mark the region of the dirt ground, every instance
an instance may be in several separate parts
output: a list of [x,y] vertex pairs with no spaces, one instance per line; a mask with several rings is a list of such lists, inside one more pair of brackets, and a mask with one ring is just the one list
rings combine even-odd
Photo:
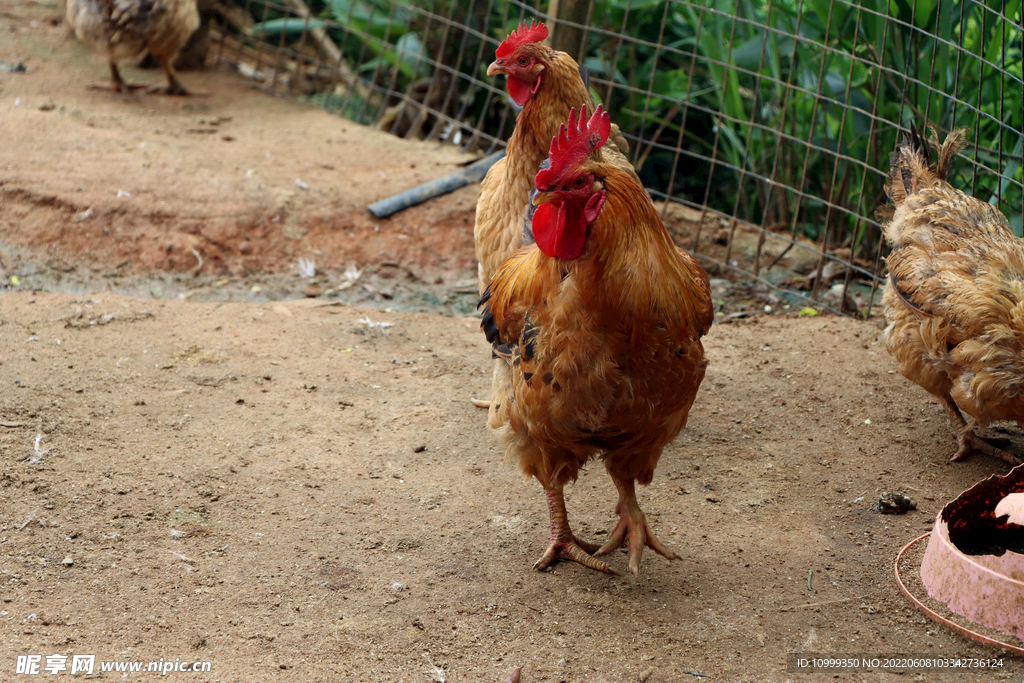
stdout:
[[[667,450],[641,502],[659,536],[684,557],[672,563],[648,552],[639,578],[603,575],[566,563],[541,574],[530,569],[547,542],[547,514],[540,487],[509,468],[470,398],[487,395],[490,356],[472,312],[474,186],[379,222],[364,205],[456,168],[465,160],[445,148],[402,141],[253,89],[236,75],[215,70],[182,75],[187,84],[214,94],[201,100],[117,97],[81,86],[107,77],[103,62],[65,34],[53,8],[34,1],[0,3],[0,60],[25,62],[25,73],[0,73],[0,265],[6,288],[0,307],[0,680],[14,680],[18,656],[92,654],[100,661],[210,661],[210,673],[169,673],[193,681],[383,681],[496,682],[521,665],[524,682],[637,681],[935,680],[941,672],[802,674],[788,670],[789,654],[993,655],[921,616],[897,589],[891,568],[899,548],[926,531],[944,503],[1005,464],[982,456],[948,465],[954,442],[942,407],[896,373],[880,342],[880,321],[765,314],[716,324],[706,341],[710,365],[686,430]],[[573,524],[582,536],[601,540],[614,521],[615,490],[600,466],[593,466],[567,491]],[[905,516],[880,515],[871,508],[885,491],[909,494],[919,507]],[[1020,680],[1020,662],[1006,657],[1002,671],[949,673],[959,680]],[[302,277],[298,258],[316,261],[318,275]],[[154,674],[104,673],[97,678],[143,679]],[[131,79],[157,81],[158,73],[126,70]],[[914,578],[916,553],[903,572],[921,595]],[[625,554],[611,563],[625,573]]]
[[[106,61],[66,34],[53,9],[30,1],[0,4],[0,60],[25,64],[26,72],[0,73],[0,131],[5,145],[0,175],[0,270],[20,277],[24,285],[69,291],[105,290],[143,296],[185,296],[193,300],[300,298],[311,285],[320,293],[339,293],[352,283],[342,275],[351,266],[363,272],[357,286],[344,291],[347,301],[408,309],[451,304],[450,313],[466,314],[475,308],[476,290],[461,292],[475,275],[472,228],[477,189],[471,186],[386,220],[375,219],[365,208],[368,204],[450,172],[475,159],[435,144],[409,142],[350,123],[324,111],[254,91],[252,82],[224,70],[183,73],[182,79],[195,89],[212,93],[211,97],[186,99],[139,95],[129,98],[82,86],[110,80]],[[125,69],[128,81],[160,83],[162,72]],[[299,258],[316,263],[317,277],[304,278],[297,267]]]

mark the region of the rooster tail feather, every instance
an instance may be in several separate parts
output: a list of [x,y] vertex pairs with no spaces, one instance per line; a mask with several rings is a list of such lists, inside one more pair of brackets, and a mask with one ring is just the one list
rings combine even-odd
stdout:
[[[926,167],[930,167],[932,162],[931,157],[930,150],[923,136],[914,123],[911,123],[910,133],[904,137],[904,146],[909,146],[923,158],[923,162]],[[933,137],[936,135],[935,128],[929,122],[928,126],[932,133]]]
[[928,146],[916,127],[912,123],[910,133],[905,136],[898,149],[890,155],[890,173],[886,188],[887,193],[897,207],[923,187],[931,184],[934,174],[931,168],[931,160]]
[[495,353],[498,353],[497,347],[501,345],[500,333],[491,308],[492,289],[489,285],[480,300],[477,308],[482,308],[481,328],[484,332],[487,340],[495,349]]
[[967,129],[963,127],[955,129],[948,134],[944,142],[939,146],[937,130],[932,126],[930,143],[937,151],[937,164],[935,170],[936,176],[941,180],[946,181],[949,175],[952,159],[967,143]]
[[890,174],[884,189],[892,201],[891,205],[879,209],[876,216],[887,223],[885,233],[887,241],[894,246],[899,246],[901,235],[892,229],[894,224],[891,219],[894,210],[903,204],[910,196],[944,181],[948,174],[953,156],[965,145],[966,129],[957,129],[951,132],[943,143],[939,146],[937,131],[931,126],[930,144],[937,152],[937,163],[933,164],[931,149],[921,132],[912,124],[909,134],[905,135],[899,147],[890,157]]

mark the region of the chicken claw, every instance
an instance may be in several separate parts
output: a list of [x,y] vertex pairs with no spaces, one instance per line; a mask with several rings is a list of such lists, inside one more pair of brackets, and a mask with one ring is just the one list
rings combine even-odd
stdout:
[[958,436],[959,450],[950,458],[950,462],[956,462],[967,458],[973,450],[1001,459],[1015,466],[1022,464],[1022,460],[1018,457],[993,445],[975,434],[969,426],[965,431],[959,431]]
[[592,569],[611,574],[617,574],[606,562],[596,559],[590,554],[597,550],[598,546],[580,539],[573,534],[569,525],[562,490],[544,488],[548,502],[551,525],[551,535],[549,547],[534,565],[533,569],[541,572],[557,560],[573,561]]
[[998,458],[1016,466],[1022,464],[1022,459],[995,446],[973,433],[973,424],[967,422],[951,397],[944,397],[943,403],[957,436],[959,447],[958,451],[950,458],[950,462],[956,462],[967,458],[973,450]]
[[147,89],[147,92],[151,93],[185,97],[192,96],[207,97],[209,93],[190,92],[181,83],[173,66],[173,60],[176,55],[163,55],[158,58],[167,76],[168,82],[166,86],[153,86]]
[[635,577],[639,575],[640,562],[645,544],[669,560],[681,559],[679,555],[667,548],[656,538],[636,500],[634,484],[633,479],[621,479],[611,475],[620,495],[616,511],[620,514],[620,519],[607,540],[596,552],[596,556],[608,554],[619,547],[628,539],[629,555],[629,570]]
[[124,81],[117,66],[116,62],[110,61],[111,79],[110,83],[94,83],[86,85],[87,89],[98,90],[104,90],[124,94],[130,94],[135,90],[143,90],[150,86],[139,84],[130,84]]

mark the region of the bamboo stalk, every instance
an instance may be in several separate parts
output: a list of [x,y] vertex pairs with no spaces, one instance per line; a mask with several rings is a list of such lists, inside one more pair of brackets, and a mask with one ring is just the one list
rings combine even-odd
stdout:
[[587,18],[590,0],[551,0],[549,7],[549,12],[555,19],[554,25],[551,36],[551,44],[555,49],[565,52],[578,61],[582,59],[584,26],[587,22]]

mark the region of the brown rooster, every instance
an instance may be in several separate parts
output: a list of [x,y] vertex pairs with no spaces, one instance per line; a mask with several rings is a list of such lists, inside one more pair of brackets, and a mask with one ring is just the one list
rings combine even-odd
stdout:
[[129,85],[122,79],[117,65],[118,61],[139,56],[147,50],[159,60],[167,75],[168,84],[164,92],[171,95],[190,95],[179,81],[173,67],[173,62],[177,54],[200,24],[196,0],[67,0],[66,19],[80,40],[103,52],[109,61],[112,79],[111,88],[114,92],[125,92],[146,86]]
[[[689,256],[677,249],[636,176],[597,154],[612,130],[609,118],[600,106],[588,122],[583,107],[577,119],[573,110],[550,147],[551,166],[536,175],[537,206],[532,225],[536,243],[520,249],[499,268],[481,301],[484,311],[482,326],[497,358],[505,360],[496,376],[488,423],[506,445],[508,458],[543,485],[548,500],[551,528],[550,546],[533,567],[542,570],[557,559],[572,560],[599,571],[611,572],[608,564],[591,556],[606,554],[628,541],[630,571],[637,575],[644,545],[672,560],[678,556],[656,540],[637,502],[634,483],[649,484],[663,449],[683,428],[707,365],[700,340],[714,320],[707,274]],[[568,522],[562,487],[576,479],[581,468],[592,458],[600,456],[619,493],[618,523],[600,548],[574,536]]]
[[940,147],[933,127],[931,144],[937,152],[937,164],[932,165],[928,147],[915,128],[892,156],[887,192],[895,206],[884,232],[893,250],[888,258],[889,278],[883,300],[888,324],[885,333],[886,346],[903,375],[940,399],[957,434],[959,448],[950,460],[958,461],[975,449],[1017,465],[1022,461],[973,434],[975,424],[983,431],[992,420],[1024,421],[1024,241],[1015,237],[1003,215],[995,207],[953,188],[946,180],[953,157],[964,144],[965,129],[954,130]]
[[[496,60],[488,66],[487,75],[506,74],[508,94],[522,109],[517,117],[515,129],[508,142],[506,155],[491,168],[482,182],[477,207],[474,233],[476,252],[479,263],[479,292],[483,292],[500,265],[523,244],[523,221],[534,177],[547,154],[550,143],[572,108],[587,104],[594,105],[577,63],[568,54],[553,49],[541,43],[549,34],[546,25],[532,23],[522,24],[503,41],[496,51]],[[632,172],[632,167],[623,155],[629,149],[617,127],[613,125],[612,140],[601,153]]]

